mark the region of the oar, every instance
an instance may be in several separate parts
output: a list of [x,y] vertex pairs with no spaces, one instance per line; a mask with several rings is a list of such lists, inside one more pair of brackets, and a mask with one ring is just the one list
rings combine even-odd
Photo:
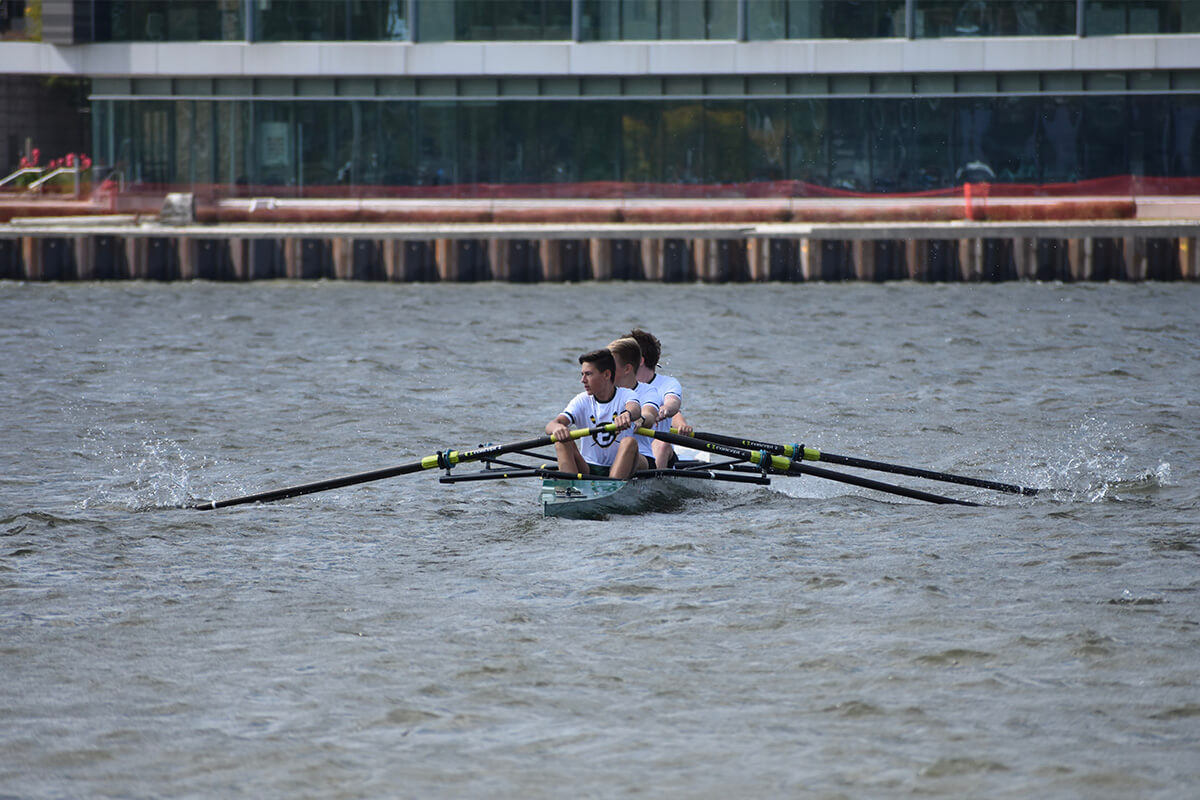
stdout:
[[756,451],[668,432],[639,428],[636,433],[671,443],[747,461],[781,472],[793,474],[805,474],[858,486],[882,492],[938,504],[952,504],[976,507],[978,504],[891,484],[884,483],[861,477],[803,465],[786,456],[769,454],[765,448]]
[[738,447],[742,447],[809,461],[818,461],[957,484],[1016,494],[1035,495],[1039,493],[1039,489],[959,475],[823,452],[817,448],[793,445],[784,445],[738,438],[697,431],[692,434],[697,439]]
[[[191,507],[196,510],[209,510],[243,504],[259,502],[264,503],[388,478],[436,468],[448,468],[456,464],[482,459],[489,456],[550,445],[555,441],[549,435],[536,439],[501,445],[491,445],[473,450],[440,452],[408,464],[360,473],[223,500],[208,501]],[[578,429],[570,432],[571,439],[577,439],[603,431],[611,432],[616,429],[612,424],[585,429]]]

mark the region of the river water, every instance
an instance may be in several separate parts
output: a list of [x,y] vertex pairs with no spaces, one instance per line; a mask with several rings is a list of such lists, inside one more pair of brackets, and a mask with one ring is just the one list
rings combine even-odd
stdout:
[[[26,798],[295,797],[846,797],[1179,798],[1200,784],[1200,285],[1056,285],[399,285],[290,283],[0,285],[0,796]],[[770,487],[723,486],[671,512],[584,522],[541,518],[532,482],[442,485],[428,472],[269,504],[199,512],[182,505],[409,462],[443,449],[533,438],[578,388],[577,353],[604,344],[635,323],[658,332],[695,427],[1047,488],[1030,498],[875,473],[872,477],[984,503],[981,509],[932,505],[811,478],[776,478]]]

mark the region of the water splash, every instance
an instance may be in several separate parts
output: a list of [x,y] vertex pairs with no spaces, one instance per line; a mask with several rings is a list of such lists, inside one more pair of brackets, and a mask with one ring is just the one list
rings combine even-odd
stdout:
[[[1117,426],[1097,417],[1087,417],[1064,432],[1065,439],[1058,448],[1052,446],[1039,456],[1042,461],[1038,484],[1052,487],[1066,499],[1094,503],[1127,499],[1131,495],[1152,493],[1170,484],[1171,464],[1164,462],[1151,466],[1139,466],[1139,455],[1131,452],[1130,445],[1141,439],[1130,425]],[[1039,457],[1032,457],[1029,463],[1037,463]]]
[[112,507],[134,511],[141,511],[180,507],[193,498],[192,479],[208,465],[207,459],[195,457],[182,443],[162,436],[140,420],[136,425],[148,428],[147,432],[133,438],[117,440],[102,428],[90,428],[84,436],[86,450],[83,455],[100,465],[99,473],[86,476],[97,485],[82,502],[82,507]]

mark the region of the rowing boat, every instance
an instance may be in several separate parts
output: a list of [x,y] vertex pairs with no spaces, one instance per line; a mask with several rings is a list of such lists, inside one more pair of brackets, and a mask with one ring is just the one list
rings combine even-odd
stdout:
[[602,519],[613,514],[631,514],[647,512],[676,510],[682,500],[702,495],[694,483],[683,478],[664,475],[649,475],[644,477],[635,476],[627,480],[604,478],[568,478],[548,477],[542,478],[541,499],[544,516],[578,519]]
[[[414,462],[221,500],[206,500],[189,507],[198,510],[210,510],[244,504],[269,502],[429,470],[444,470],[441,483],[522,478],[542,479],[541,502],[545,516],[591,517],[677,507],[680,499],[699,494],[697,480],[769,484],[773,475],[812,476],[933,503],[972,506],[979,504],[827,469],[807,466],[800,461],[823,461],[869,470],[888,472],[1024,495],[1039,494],[1039,489],[824,452],[816,448],[780,444],[695,431],[693,436],[641,428],[636,432],[672,444],[683,459],[671,468],[636,472],[628,481],[566,473],[551,468],[556,456],[537,450],[555,443],[551,435],[500,445],[482,445],[476,449],[440,451]],[[570,439],[617,431],[613,424],[569,431]],[[454,466],[477,461],[484,468],[471,474],[453,474]],[[713,455],[727,459],[714,463]]]

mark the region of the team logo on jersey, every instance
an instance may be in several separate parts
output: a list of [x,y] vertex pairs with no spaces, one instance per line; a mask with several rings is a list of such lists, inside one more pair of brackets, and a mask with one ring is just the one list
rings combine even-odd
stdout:
[[[606,448],[612,445],[617,439],[617,434],[606,431],[599,431],[591,435],[592,440],[600,447]],[[599,422],[596,418],[594,414],[589,416],[591,424],[593,428],[615,422],[617,414],[614,413],[612,419],[604,422]]]

